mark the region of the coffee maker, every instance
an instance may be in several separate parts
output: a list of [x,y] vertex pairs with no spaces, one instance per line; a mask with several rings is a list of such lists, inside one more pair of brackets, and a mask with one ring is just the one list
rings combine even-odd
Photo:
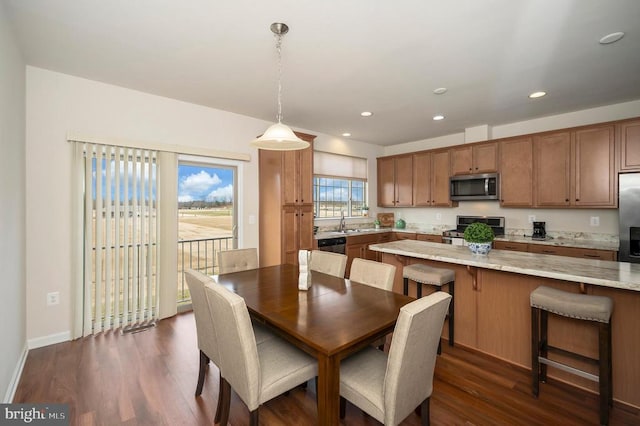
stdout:
[[534,221],[533,224],[533,230],[532,239],[535,240],[542,240],[546,239],[546,222],[540,222]]

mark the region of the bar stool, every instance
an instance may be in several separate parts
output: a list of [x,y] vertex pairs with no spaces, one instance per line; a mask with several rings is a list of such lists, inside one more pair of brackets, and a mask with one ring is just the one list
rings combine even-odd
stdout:
[[[440,288],[444,285],[448,285],[449,293],[452,297],[447,314],[449,330],[449,346],[454,346],[454,295],[455,271],[448,269],[431,267],[423,264],[414,264],[403,267],[403,289],[404,295],[408,295],[408,282],[411,280],[416,282],[417,298],[422,298],[422,284],[435,286]],[[442,353],[440,345],[438,347],[438,354]]]
[[[538,398],[540,381],[545,382],[547,377],[547,365],[599,383],[600,407],[600,424],[607,425],[609,416],[609,408],[612,404],[612,368],[611,317],[613,305],[612,299],[608,297],[572,293],[544,286],[540,286],[530,294],[532,342],[532,391],[534,396]],[[548,313],[590,322],[598,325],[599,331],[599,358],[595,359],[549,345],[547,338]],[[548,358],[548,352],[554,352],[585,361],[591,362],[599,366],[599,374],[595,375]]]

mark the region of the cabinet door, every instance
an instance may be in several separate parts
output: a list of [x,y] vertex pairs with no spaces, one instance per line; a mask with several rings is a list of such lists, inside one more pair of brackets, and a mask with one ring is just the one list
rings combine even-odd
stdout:
[[281,243],[282,251],[281,255],[283,264],[298,264],[298,216],[298,210],[295,206],[291,205],[283,207],[282,212],[282,230]]
[[535,205],[541,207],[564,207],[570,205],[570,184],[571,137],[569,132],[561,132],[534,137],[534,181]]
[[469,174],[473,173],[473,150],[471,146],[462,146],[460,147],[453,148],[450,150],[451,158],[451,175],[460,175]]
[[396,195],[395,206],[401,206],[403,207],[412,206],[413,202],[413,155],[408,155],[406,156],[401,156],[396,158],[395,163],[395,189]]
[[450,175],[450,157],[449,150],[438,151],[432,152],[431,185],[431,205],[441,207],[449,207],[453,205],[457,205],[457,203],[452,203],[450,199],[449,179]]
[[395,204],[395,161],[393,157],[377,158],[378,202],[378,206],[383,207],[393,207]]
[[533,142],[532,138],[525,138],[523,139],[507,140],[500,142],[500,155],[499,159],[500,181],[500,202],[503,207],[529,207],[533,205]]
[[297,176],[299,180],[299,197],[301,204],[313,204],[313,151],[312,144],[309,148],[297,151],[298,153],[298,171]]
[[353,259],[358,258],[363,258],[363,251],[365,248],[365,244],[350,244],[348,243],[346,247],[345,252],[348,258],[345,272],[345,276],[348,277],[350,276],[350,269]]
[[619,171],[640,171],[640,120],[622,123],[618,125],[620,161],[619,166]]
[[514,251],[527,252],[528,250],[528,244],[526,243],[515,242],[501,241],[493,241],[493,249],[504,250]]
[[313,204],[305,204],[298,209],[298,233],[297,237],[298,243],[298,250],[312,250],[314,245],[313,228],[314,221],[313,212]]
[[438,243],[442,243],[442,237],[441,235],[423,234],[417,234],[416,239],[419,241],[424,241]]
[[485,143],[473,146],[473,173],[492,173],[497,171],[498,148],[498,144],[494,142],[490,143]]
[[413,201],[414,206],[431,206],[431,154],[427,152],[418,153],[413,155],[413,190],[414,194]]
[[285,151],[281,154],[283,157],[283,200],[285,204],[297,204],[312,203],[313,169],[313,149],[310,147],[303,150]]
[[614,125],[601,127],[589,128],[576,131],[573,135],[573,156],[575,167],[573,201],[575,206],[594,207],[617,207],[617,199],[615,192],[616,183],[614,149]]

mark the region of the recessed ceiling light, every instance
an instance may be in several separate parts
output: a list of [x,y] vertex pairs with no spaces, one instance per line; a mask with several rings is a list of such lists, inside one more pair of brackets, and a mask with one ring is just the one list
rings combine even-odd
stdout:
[[438,95],[443,94],[446,92],[447,92],[447,88],[442,87],[434,89],[433,93]]
[[534,92],[529,95],[529,98],[534,99],[534,98],[538,98],[542,97],[546,95],[546,92],[542,91],[536,91],[538,92]]
[[438,115],[434,115],[433,118],[434,121],[439,121],[444,119],[445,117],[445,116],[441,114],[436,114]]
[[350,137],[351,135],[351,133],[347,132],[341,134],[343,135],[341,136],[346,137]]
[[364,111],[363,113],[362,111],[360,115],[363,117],[369,117],[373,115],[373,113],[369,111]]
[[609,44],[614,43],[618,41],[624,37],[625,33],[623,32],[615,32],[610,34],[609,34],[602,37],[599,41],[600,44]]

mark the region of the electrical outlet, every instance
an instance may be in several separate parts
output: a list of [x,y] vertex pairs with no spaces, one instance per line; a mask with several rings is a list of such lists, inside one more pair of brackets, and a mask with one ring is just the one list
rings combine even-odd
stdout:
[[56,305],[60,303],[60,293],[58,292],[49,292],[51,293],[47,293],[47,299],[46,297],[47,305],[48,306]]
[[531,223],[532,223],[537,220],[536,219],[535,215],[529,215],[528,218],[528,222]]
[[600,220],[599,216],[593,216],[591,217],[590,218],[590,226],[595,227],[600,226]]
[[436,213],[436,219],[437,221],[441,221],[442,217],[441,213]]

